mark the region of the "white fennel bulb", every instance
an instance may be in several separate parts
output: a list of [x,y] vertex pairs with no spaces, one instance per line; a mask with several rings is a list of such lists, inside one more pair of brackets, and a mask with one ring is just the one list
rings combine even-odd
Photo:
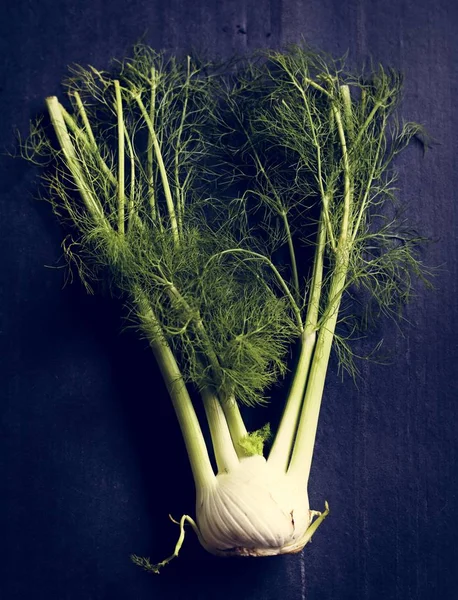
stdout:
[[314,513],[310,511],[307,489],[285,473],[280,473],[273,469],[261,455],[242,458],[234,469],[226,473],[219,473],[210,484],[198,489],[196,511],[198,524],[202,541],[207,549],[216,554],[226,554],[258,556],[274,555],[298,551],[306,543],[304,539]]

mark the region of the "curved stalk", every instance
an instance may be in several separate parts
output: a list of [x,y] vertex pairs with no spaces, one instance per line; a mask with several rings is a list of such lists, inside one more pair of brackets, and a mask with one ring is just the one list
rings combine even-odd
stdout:
[[83,102],[82,102],[80,94],[75,90],[71,95],[75,98],[79,114],[83,122],[84,129],[88,137],[91,144],[94,148],[97,148],[97,143],[84,106]]
[[185,443],[196,487],[200,488],[214,483],[215,477],[202,431],[180,370],[168,343],[162,337],[160,325],[145,297],[142,296],[141,292],[137,292],[137,303],[141,320],[146,324],[149,331],[148,340],[160,370],[170,396]]
[[186,116],[189,97],[190,65],[191,58],[188,55],[187,60],[187,69],[186,80],[184,85],[185,91],[185,96],[182,109],[179,127],[178,126],[175,154],[175,183],[177,207],[177,217],[179,230],[182,231],[184,216],[184,187],[180,183],[180,160],[181,140]]
[[235,469],[239,462],[237,455],[223,410],[219,401],[213,393],[208,388],[204,388],[201,393],[209,427],[218,470],[218,473],[227,473]]
[[177,245],[179,242],[179,231],[176,213],[173,199],[167,174],[159,142],[152,122],[139,93],[133,95],[141,111],[143,117],[150,133],[161,177],[168,212],[169,216],[172,233]]
[[74,118],[63,106],[59,104],[65,123],[69,130],[74,134],[76,138],[80,140],[88,147],[89,151],[94,153],[97,161],[103,173],[108,179],[112,185],[116,188],[118,183],[117,179],[102,157],[97,145],[93,145],[89,137],[84,130],[79,127]]
[[320,329],[311,367],[297,432],[296,440],[287,473],[289,477],[298,479],[303,485],[307,484],[310,472],[319,414],[331,349],[341,300],[345,285],[348,268],[348,250],[344,248],[337,254],[337,263],[330,289],[330,300],[328,308],[328,316]]
[[138,223],[140,219],[136,213],[134,213],[135,193],[136,182],[135,163],[135,154],[133,145],[129,135],[125,130],[125,140],[126,140],[129,152],[130,164],[130,187],[128,207],[128,228],[131,227],[134,215],[137,217]]
[[[160,221],[155,193],[153,166],[153,141],[150,129],[148,127],[147,158],[147,167],[148,195],[150,206],[152,219]],[[153,66],[151,67],[150,96],[150,108],[149,117],[154,130],[155,116],[156,90],[156,72]]]
[[232,396],[226,399],[223,399],[221,404],[226,420],[235,450],[239,459],[245,456],[245,452],[239,444],[240,440],[244,438],[248,435],[248,432],[245,425],[238,405],[234,397]]
[[352,113],[352,103],[349,85],[340,85],[340,90],[344,108],[345,122],[349,137],[351,141],[354,137],[354,125]]
[[281,214],[287,239],[287,241],[290,259],[290,264],[292,272],[293,282],[293,288],[295,296],[296,301],[299,302],[300,296],[300,288],[298,271],[293,239],[291,232],[286,210],[282,210]]
[[56,96],[46,98],[47,106],[53,126],[67,165],[77,186],[83,201],[88,211],[96,223],[108,228],[109,226],[98,198],[92,192],[80,165],[80,161],[76,154],[74,147],[66,126],[62,110],[57,98]]
[[303,334],[302,339],[300,355],[295,369],[295,373],[291,387],[285,407],[275,439],[267,460],[270,466],[277,471],[286,472],[290,458],[297,426],[311,361],[315,345],[316,333],[314,332],[308,335]]
[[339,138],[341,146],[342,154],[344,177],[344,209],[342,219],[339,241],[339,246],[347,237],[350,223],[351,209],[351,184],[350,165],[348,156],[348,152],[345,133],[341,113],[334,102],[332,106],[338,129]]
[[268,459],[273,468],[286,472],[290,458],[306,385],[316,341],[316,335],[323,276],[323,264],[326,241],[326,228],[324,222],[324,216],[322,216],[319,227],[311,285],[311,293],[308,305],[305,328],[301,341],[301,350],[292,385],[279,426],[277,434]]
[[118,187],[117,191],[118,197],[118,230],[120,234],[124,234],[125,202],[125,133],[123,115],[122,100],[119,80],[114,80],[115,94],[115,105],[117,117],[118,135]]
[[377,101],[374,105],[371,111],[366,119],[364,123],[359,129],[358,134],[354,142],[355,148],[359,142],[375,116],[377,112],[383,105],[382,101]]

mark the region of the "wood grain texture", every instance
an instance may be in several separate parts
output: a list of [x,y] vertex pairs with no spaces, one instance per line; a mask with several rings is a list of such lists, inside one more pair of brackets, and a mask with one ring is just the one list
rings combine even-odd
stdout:
[[[190,534],[181,557],[156,579],[131,566],[127,557],[133,552],[159,558],[171,548],[177,532],[166,516],[193,510],[192,484],[171,408],[163,402],[164,390],[145,347],[132,333],[118,333],[123,324],[119,307],[108,300],[86,296],[78,284],[63,289],[64,271],[55,268],[60,255],[61,233],[45,204],[33,201],[37,172],[24,163],[0,156],[0,237],[2,264],[0,295],[1,339],[0,529],[4,556],[0,562],[0,596],[5,599],[54,598],[61,600],[140,600],[145,599],[236,600],[454,600],[458,598],[457,455],[458,389],[458,212],[458,51],[458,5],[444,0],[347,0],[225,0],[132,0],[26,1],[4,4],[0,26],[0,65],[1,139],[4,146],[12,144],[14,126],[26,132],[28,120],[43,110],[43,97],[57,93],[68,64],[75,62],[105,68],[112,57],[122,57],[140,37],[153,46],[183,52],[195,48],[212,56],[224,56],[304,40],[338,56],[348,51],[350,64],[357,65],[369,59],[401,69],[406,75],[403,116],[424,123],[436,143],[426,155],[413,146],[399,160],[399,193],[410,221],[433,241],[425,248],[425,262],[437,267],[434,292],[419,288],[400,328],[383,321],[379,328],[391,365],[362,364],[359,385],[341,379],[332,365],[326,387],[310,487],[312,505],[319,509],[327,499],[333,512],[302,555],[258,560],[216,559],[205,554]],[[361,342],[362,352],[371,346]]]

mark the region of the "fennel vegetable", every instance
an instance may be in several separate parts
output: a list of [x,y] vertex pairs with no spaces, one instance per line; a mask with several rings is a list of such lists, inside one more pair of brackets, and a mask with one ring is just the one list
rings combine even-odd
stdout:
[[[328,513],[310,510],[307,489],[319,413],[330,354],[334,341],[344,366],[354,369],[347,337],[335,328],[351,318],[342,304],[344,293],[369,292],[381,312],[392,314],[410,296],[412,279],[423,272],[415,250],[419,240],[405,233],[386,206],[392,201],[394,176],[390,162],[422,129],[414,123],[400,124],[394,117],[402,86],[399,76],[380,67],[363,78],[346,73],[343,64],[298,46],[284,53],[272,52],[229,77],[191,59],[167,59],[145,47],[137,47],[132,58],[117,64],[116,74],[76,67],[66,83],[70,112],[54,96],[46,99],[52,129],[36,124],[25,148],[50,159],[45,181],[55,213],[72,230],[63,247],[89,289],[103,277],[122,297],[131,317],[148,340],[167,387],[184,439],[196,486],[196,519],[184,515],[180,521],[180,537],[173,555],[158,565],[134,556],[134,562],[155,572],[177,554],[183,541],[185,524],[189,521],[206,550],[218,555],[263,556],[301,551]],[[299,347],[283,414],[269,452],[263,452],[270,428],[248,433],[239,406],[263,404],[268,389],[286,374],[288,349],[295,343]],[[211,436],[216,472],[194,408],[201,396]]]

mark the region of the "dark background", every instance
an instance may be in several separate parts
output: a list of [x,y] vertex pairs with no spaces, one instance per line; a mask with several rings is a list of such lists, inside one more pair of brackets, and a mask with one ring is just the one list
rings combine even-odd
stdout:
[[29,119],[44,110],[44,97],[58,93],[68,65],[75,62],[105,68],[112,57],[122,58],[140,37],[154,47],[185,51],[194,47],[222,57],[263,47],[276,47],[301,39],[338,56],[348,50],[351,65],[371,57],[406,73],[404,117],[423,122],[437,143],[426,156],[414,145],[399,159],[399,195],[408,203],[407,214],[417,228],[433,240],[425,250],[425,262],[437,268],[434,292],[419,288],[400,328],[386,321],[379,327],[392,363],[388,366],[364,363],[356,387],[347,376],[342,384],[333,362],[328,377],[310,486],[312,507],[319,509],[327,498],[333,512],[301,555],[268,559],[216,559],[206,554],[189,533],[181,556],[157,577],[147,575],[128,561],[132,552],[159,560],[171,551],[178,532],[166,515],[193,511],[193,488],[179,432],[147,347],[131,332],[120,333],[123,325],[121,308],[108,299],[87,296],[79,283],[63,288],[66,272],[59,267],[61,232],[47,205],[31,198],[37,191],[37,169],[2,155],[0,167],[1,342],[0,525],[0,598],[7,600],[38,598],[65,600],[220,599],[257,600],[295,599],[326,600],[454,600],[458,598],[457,457],[458,326],[457,251],[458,129],[458,4],[447,0],[319,0],[229,0],[162,0],[44,0],[4,2],[0,14],[0,144],[12,148],[14,127],[26,132]]

